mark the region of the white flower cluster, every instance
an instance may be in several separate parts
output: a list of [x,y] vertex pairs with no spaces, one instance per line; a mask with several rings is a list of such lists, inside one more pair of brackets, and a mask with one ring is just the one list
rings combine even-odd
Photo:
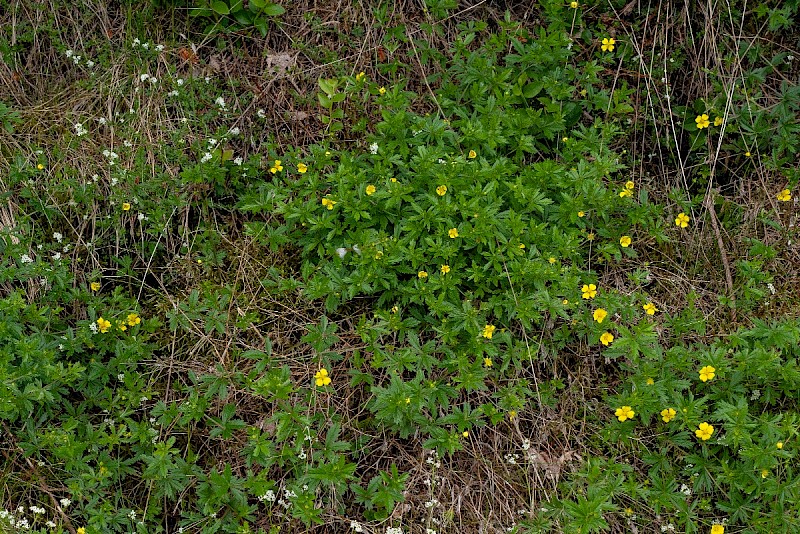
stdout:
[[119,157],[118,154],[113,151],[107,150],[103,150],[102,154],[107,158],[109,165],[114,165]]
[[[145,50],[149,50],[151,45],[149,42],[143,42],[138,38],[134,38],[131,45],[133,49],[139,47]],[[158,52],[162,52],[165,48],[163,44],[158,44],[154,46],[154,50]]]
[[258,500],[262,502],[266,501],[269,502],[275,502],[277,498],[276,493],[272,490],[266,490],[268,491],[264,494],[258,497]]
[[84,127],[82,123],[76,123],[74,126],[76,133],[77,136],[80,137],[86,135],[88,132],[86,128]]

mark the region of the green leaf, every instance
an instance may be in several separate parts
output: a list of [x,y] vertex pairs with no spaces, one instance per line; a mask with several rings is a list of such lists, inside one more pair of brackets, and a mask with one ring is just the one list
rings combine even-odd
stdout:
[[213,11],[220,15],[228,15],[230,12],[228,5],[224,2],[220,0],[215,0],[211,2],[211,7]]
[[277,16],[282,14],[286,11],[283,7],[277,4],[272,3],[267,5],[263,9],[263,13],[269,16]]

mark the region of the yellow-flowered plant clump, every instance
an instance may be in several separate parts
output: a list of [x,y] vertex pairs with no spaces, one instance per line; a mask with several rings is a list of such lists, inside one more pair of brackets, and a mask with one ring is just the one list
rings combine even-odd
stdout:
[[706,422],[704,422],[699,424],[698,428],[695,432],[696,437],[704,441],[708,440],[712,435],[714,431],[714,427]]
[[326,368],[322,367],[315,375],[315,382],[317,386],[322,387],[329,385],[331,383],[331,379],[328,372]]
[[699,377],[702,382],[706,382],[711,380],[715,377],[715,373],[716,369],[712,366],[706,365],[699,370]]
[[615,415],[621,423],[636,416],[633,410],[631,406],[623,406],[615,410]]

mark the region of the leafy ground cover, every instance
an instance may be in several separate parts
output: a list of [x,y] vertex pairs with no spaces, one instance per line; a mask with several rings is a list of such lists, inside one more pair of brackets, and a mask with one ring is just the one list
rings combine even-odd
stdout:
[[334,5],[225,1],[63,4],[0,1],[0,252],[0,425],[2,481],[0,524],[7,532],[272,532],[444,533],[449,532],[794,532],[800,529],[800,475],[797,470],[800,333],[797,302],[798,61],[797,2],[716,5],[555,2],[344,2]]

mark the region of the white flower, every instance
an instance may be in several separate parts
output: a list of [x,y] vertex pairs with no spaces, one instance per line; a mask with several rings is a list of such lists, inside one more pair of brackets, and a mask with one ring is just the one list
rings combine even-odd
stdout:
[[146,42],[141,45],[143,49],[149,49],[149,44],[150,43]]
[[213,157],[211,153],[210,152],[206,152],[202,157],[200,161],[202,162],[200,163],[204,163],[211,160]]
[[51,520],[49,520],[45,522],[45,526],[49,528],[54,528],[56,527],[56,523]]
[[53,238],[59,243],[61,243],[63,239],[63,235],[62,234],[58,232],[54,232],[53,234]]
[[72,57],[74,52],[70,49],[69,49],[65,51],[65,52],[66,57],[68,58]]
[[237,127],[233,127],[235,128],[231,128],[229,132],[230,135],[235,136],[240,134],[240,129]]
[[163,51],[165,47],[161,44],[159,44],[155,46],[155,50],[159,52]]
[[93,322],[89,324],[89,327],[92,332],[92,333],[96,334],[98,331],[98,327],[96,323]]
[[140,43],[140,42],[139,38],[134,38],[133,43],[132,41],[132,46],[135,47],[139,45]]
[[120,373],[117,375],[117,379],[120,381],[124,381],[125,376],[124,373]]
[[259,118],[264,119],[266,116],[264,109],[258,109],[256,113]]
[[524,439],[522,443],[522,448],[525,452],[526,451],[530,448],[530,440],[528,439]]
[[41,515],[45,513],[45,509],[41,507],[34,505],[33,505],[29,507],[29,508],[32,513]]
[[140,212],[140,213],[137,214],[137,220],[140,221],[147,220],[148,218],[145,214]]
[[378,153],[378,151],[379,147],[377,143],[373,142],[369,147],[370,152],[374,155]]
[[215,139],[213,138],[209,138],[211,139],[208,139],[208,146],[210,147],[214,147],[219,142]]
[[140,82],[144,82],[148,80],[150,77],[150,75],[145,73],[141,74],[140,75]]
[[387,527],[386,532],[386,534],[403,534],[402,528],[398,527]]
[[21,262],[24,263],[31,263],[33,262],[32,258],[28,255],[27,254],[23,254],[20,259]]
[[167,96],[172,97],[177,97],[179,94],[177,90],[173,90],[167,94]]
[[261,499],[270,502],[275,502],[275,501],[277,497],[274,491],[272,490],[268,490],[265,494],[261,496]]
[[340,258],[344,258],[346,255],[348,251],[347,248],[341,247],[339,248],[337,248],[336,251]]
[[95,66],[95,62],[91,61],[93,60],[88,60],[87,63],[87,67],[91,69],[92,68]]
[[357,533],[361,533],[363,532],[363,528],[361,524],[355,521],[351,521],[351,523],[350,528],[356,532]]
[[72,57],[74,64],[78,65],[81,58],[81,56],[80,55],[76,55]]
[[240,157],[236,157],[235,159],[234,157],[233,163],[236,165],[241,166],[243,162],[243,159]]
[[131,141],[126,139],[123,143],[125,147],[130,148],[132,148],[133,145]]
[[215,104],[221,109],[224,110],[226,109],[226,104],[224,98],[220,96],[215,100]]
[[104,125],[108,122],[107,121],[104,117],[101,117],[97,119],[99,124]]
[[86,128],[80,123],[76,123],[74,126],[76,133],[77,136],[80,137],[86,134],[87,132]]
[[178,86],[183,86],[185,82],[185,80],[181,78],[178,78],[176,82]]

